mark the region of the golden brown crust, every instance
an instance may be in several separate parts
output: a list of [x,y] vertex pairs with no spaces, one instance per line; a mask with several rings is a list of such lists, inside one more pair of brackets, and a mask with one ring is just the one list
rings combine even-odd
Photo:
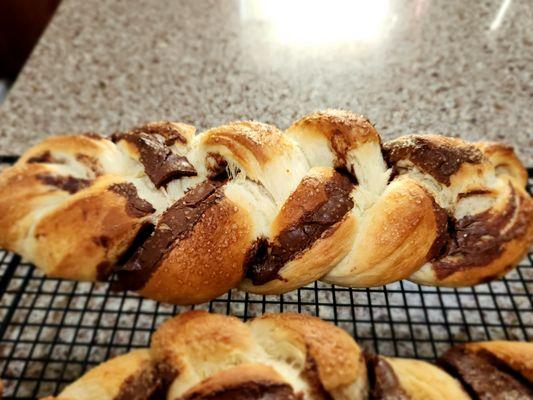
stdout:
[[96,139],[86,134],[80,134],[76,135],[71,135],[51,136],[31,148],[22,155],[15,165],[20,165],[28,163],[32,163],[32,159],[37,160],[48,152],[58,153],[52,159],[60,162],[69,155],[73,155],[82,154],[87,157],[93,157],[97,158],[104,152],[113,148],[112,143],[107,140]]
[[244,121],[242,122],[236,122],[226,125],[208,130],[203,135],[203,143],[207,146],[223,146],[231,152],[233,157],[244,167],[251,170],[255,167],[250,164],[249,152],[253,153],[254,158],[263,165],[268,163],[275,155],[280,154],[287,150],[288,146],[285,141],[281,132],[273,126],[253,121]]
[[414,272],[426,261],[432,247],[440,232],[439,222],[434,203],[430,195],[414,180],[406,176],[402,176],[392,182],[379,199],[360,221],[358,229],[360,233],[356,240],[343,270],[335,268],[329,274],[325,276],[324,280],[333,283],[358,287],[369,287],[382,285],[409,277]]
[[462,400],[466,400],[471,399],[461,386],[460,382],[438,367],[426,362],[420,360],[396,358],[380,357],[385,360],[392,369],[398,380],[399,387],[404,391],[407,397],[412,400],[422,400],[426,399],[443,400],[451,399]]
[[136,350],[111,359],[90,370],[77,380],[68,386],[56,397],[51,397],[48,399],[67,400],[91,400],[95,399],[106,400],[120,400],[128,398],[135,398],[127,392],[132,388],[136,389],[135,392],[139,399],[146,399],[159,388],[160,382],[150,357],[150,352],[145,349],[141,350]]
[[68,197],[66,193],[54,187],[42,185],[37,176],[48,171],[44,166],[37,164],[21,164],[7,169],[0,174],[0,247],[8,249],[12,249],[20,253],[24,253],[24,239],[29,235],[29,231],[32,226],[33,221],[26,218],[37,209],[41,202],[45,202],[49,204],[58,204]]
[[141,295],[160,301],[178,304],[196,304],[213,299],[225,293],[240,282],[244,274],[243,266],[247,251],[253,240],[251,232],[252,223],[247,211],[226,198],[219,203],[208,209],[186,238],[179,240],[173,248],[167,254],[149,280],[140,291]]
[[328,392],[333,392],[351,384],[361,376],[365,374],[365,367],[360,349],[351,337],[343,330],[318,318],[303,314],[289,313],[282,314],[267,314],[254,320],[252,324],[264,321],[271,321],[277,327],[291,331],[297,337],[294,339],[301,342],[316,365],[321,383]]
[[305,116],[293,124],[287,131],[290,134],[298,134],[298,130],[304,129],[307,135],[312,133],[326,137],[335,153],[340,159],[344,159],[349,151],[367,142],[380,142],[380,138],[372,123],[364,116],[355,114],[349,111],[330,109],[327,110],[315,112]]
[[252,346],[252,341],[246,326],[237,318],[215,314],[211,314],[204,311],[191,311],[176,316],[163,323],[152,336],[151,351],[156,361],[165,363],[177,372],[186,370],[189,366],[195,366],[195,360],[205,360],[207,356],[214,363],[223,362],[228,354],[248,351]]
[[35,256],[40,262],[47,274],[51,276],[90,281],[105,278],[122,253],[126,250],[141,227],[147,215],[135,217],[128,213],[128,199],[110,190],[113,185],[124,183],[119,177],[102,177],[89,188],[76,194],[42,218],[35,228]]

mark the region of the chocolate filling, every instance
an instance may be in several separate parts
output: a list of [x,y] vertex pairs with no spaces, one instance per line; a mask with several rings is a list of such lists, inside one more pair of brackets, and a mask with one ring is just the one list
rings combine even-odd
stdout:
[[44,173],[42,174],[38,174],[36,178],[46,185],[53,186],[59,189],[67,192],[73,194],[87,187],[91,184],[91,181],[86,179],[71,177],[73,176],[64,176],[52,175]]
[[335,168],[335,171],[341,175],[349,179],[349,180],[354,186],[358,185],[358,182],[354,172],[350,172],[345,166],[340,166]]
[[[123,253],[119,256],[117,261],[116,261],[115,265],[124,265],[135,253],[140,246],[150,237],[154,230],[154,225],[149,222],[144,222],[140,227],[135,236],[133,240]],[[104,261],[97,265],[97,279],[100,281],[106,281],[109,276],[113,271],[113,264],[107,261]]]
[[[336,155],[335,166],[346,167],[349,163],[346,158],[349,151],[355,147],[354,138],[354,132],[357,137],[357,143],[365,143],[368,141],[372,141],[379,140],[379,145],[381,145],[381,138],[378,136],[374,126],[370,120],[362,116],[357,116],[356,119],[348,118],[342,118],[335,121],[330,121],[335,125],[330,132],[330,143],[332,149]],[[355,176],[353,169],[350,173]],[[318,130],[326,128],[324,126]]]
[[227,174],[227,162],[220,154],[214,153],[208,153],[207,160],[207,168],[209,172],[207,176],[209,179],[222,181],[227,179],[228,175]]
[[47,150],[40,154],[36,156],[32,157],[27,160],[27,163],[54,163],[58,164],[62,162],[61,161],[56,159],[52,156],[50,151]]
[[127,199],[126,209],[126,213],[130,216],[136,218],[140,218],[153,213],[155,210],[151,204],[147,201],[139,197],[137,191],[136,187],[131,183],[127,182],[128,183],[118,183],[112,185],[107,189]]
[[[511,364],[507,363],[506,360],[500,359],[496,355],[485,349],[481,349],[477,351],[477,355],[483,358],[492,365],[501,371],[506,373],[511,376],[518,381],[523,385],[531,389],[532,382],[517,369],[514,369]],[[527,371],[527,364],[525,368]]]
[[132,132],[137,134],[141,133],[154,134],[162,135],[165,139],[165,145],[169,146],[173,145],[177,141],[181,143],[186,144],[187,140],[175,126],[170,123],[166,122],[167,123],[162,123],[148,124],[134,129]]
[[475,189],[475,190],[468,191],[470,192],[459,193],[457,197],[459,199],[467,198],[473,196],[480,195],[484,195],[491,194],[491,191],[488,189]]
[[371,400],[407,400],[411,398],[400,385],[399,381],[394,371],[387,361],[378,355],[373,355],[365,353],[365,358],[367,366]]
[[436,237],[426,256],[426,260],[432,260],[438,258],[442,256],[450,239],[450,234],[448,231],[448,221],[449,217],[445,209],[439,206],[431,194],[429,194],[429,198],[431,199],[434,213],[437,232]]
[[84,154],[79,154],[79,153],[75,155],[77,161],[78,161],[83,164],[92,171],[95,175],[96,176],[102,175],[102,169],[100,164],[97,158],[95,157]]
[[245,265],[247,276],[256,285],[264,284],[274,279],[280,279],[278,272],[287,262],[295,258],[299,253],[313,245],[330,227],[338,222],[353,208],[354,204],[350,196],[353,186],[349,179],[341,175],[337,175],[325,184],[326,200],[313,210],[304,213],[297,222],[282,230],[272,243],[260,238],[252,247],[248,253]]
[[[150,236],[154,229],[154,225],[149,222],[143,222],[140,227],[131,243],[128,247],[118,258],[116,265],[122,265],[132,256],[140,245]],[[129,199],[126,208],[127,214],[134,217],[142,217],[155,211],[149,203],[137,197],[135,192],[130,192],[129,195],[136,195],[130,199],[126,194],[125,196],[123,189],[118,189],[123,191],[120,194]],[[102,261],[96,266],[97,280],[100,281],[106,281],[113,271],[113,264],[108,261]],[[93,238],[93,241],[99,246],[105,249],[109,247],[109,238],[105,236],[101,236]],[[113,186],[124,185],[130,185],[128,184],[118,184]]]
[[114,397],[114,400],[147,400],[152,399],[154,400],[164,398],[163,387],[163,383],[161,378],[158,373],[157,369],[148,365],[139,372],[127,378],[121,385],[119,389],[119,393]]
[[384,144],[383,148],[384,156],[391,167],[400,161],[404,160],[408,160],[418,167],[432,176],[439,182],[448,186],[450,185],[450,177],[459,170],[463,163],[468,163],[479,164],[483,159],[483,155],[478,149],[471,145],[450,145],[443,143],[436,142],[428,138],[421,136],[414,136],[402,141],[393,141]]
[[530,385],[522,382],[514,376],[501,369],[499,363],[494,363],[493,359],[484,355],[483,353],[476,353],[467,349],[463,346],[456,346],[445,353],[438,361],[441,366],[453,376],[460,380],[471,397],[475,399],[527,399],[533,397],[533,391]]
[[101,261],[96,267],[96,277],[97,281],[103,282],[107,280],[113,269],[113,265],[110,262],[106,261]]
[[197,174],[195,169],[189,162],[186,157],[174,154],[166,144],[162,141],[160,137],[146,133],[142,132],[115,134],[111,137],[114,142],[125,140],[135,145],[140,154],[140,161],[144,166],[146,174],[156,187],[160,187],[165,185],[175,179],[186,176],[194,176]]
[[310,392],[313,398],[318,398],[326,400],[333,400],[333,397],[328,393],[324,387],[320,378],[316,362],[314,358],[310,355],[308,351],[304,368],[302,372],[303,377],[308,383],[310,388]]
[[153,233],[155,229],[154,223],[146,222],[142,224],[135,237],[128,247],[119,257],[115,265],[124,265],[146,241]]
[[[481,213],[456,220],[449,218],[448,223],[449,238],[446,248],[442,251],[442,256],[433,262],[434,271],[439,279],[444,279],[457,271],[478,266],[484,266],[496,259],[501,255],[504,249],[503,245],[509,241],[525,234],[528,222],[526,217],[521,214],[515,216],[517,209],[522,210],[522,199],[516,195],[513,187],[511,185],[511,196],[504,210],[499,213],[493,213],[490,209]],[[507,229],[508,223],[515,218],[513,225]]]
[[[168,389],[172,383],[179,374],[179,372],[176,367],[173,366],[172,363],[165,359],[156,363],[156,371],[162,382],[162,389]],[[153,397],[154,399],[166,398],[166,390],[162,392],[162,397]]]
[[296,400],[300,397],[295,395],[291,386],[285,383],[268,381],[251,381],[233,386],[229,386],[216,391],[205,392],[201,388],[187,395],[180,398],[180,400]]
[[219,189],[221,183],[208,181],[198,185],[189,191],[163,213],[153,234],[140,246],[126,263],[116,269],[118,281],[112,286],[116,290],[138,290],[143,287],[157,268],[164,256],[171,250],[175,243],[188,235],[206,211],[223,199],[223,193]]

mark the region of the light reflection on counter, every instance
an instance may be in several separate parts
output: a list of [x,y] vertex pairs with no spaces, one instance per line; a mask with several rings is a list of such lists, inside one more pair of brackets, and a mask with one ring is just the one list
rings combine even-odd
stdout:
[[500,26],[505,15],[511,3],[511,0],[503,0],[501,5],[495,18],[493,21],[490,26],[490,30],[492,31],[497,30]]
[[353,41],[372,42],[380,39],[386,30],[394,21],[394,17],[390,14],[389,0],[333,0],[329,1],[309,0],[240,0],[240,16],[243,22],[252,22],[263,25],[263,30],[279,43],[286,45],[318,45]]

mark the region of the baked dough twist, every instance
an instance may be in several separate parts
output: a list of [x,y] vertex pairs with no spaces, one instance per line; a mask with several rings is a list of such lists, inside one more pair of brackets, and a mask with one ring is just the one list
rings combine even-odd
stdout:
[[533,394],[533,344],[518,342],[481,342],[452,347],[439,361],[441,368],[424,361],[365,354],[347,333],[331,324],[312,316],[297,314],[268,314],[245,323],[233,317],[194,311],[171,318],[156,330],[149,350],[137,350],[102,363],[65,388],[56,399],[61,400],[140,400],[157,399],[178,400],[292,400],[301,399],[324,400],[358,400],[366,398],[396,400],[449,400],[476,399],[530,399]]
[[115,134],[109,139],[93,134],[51,137],[27,151],[15,165],[0,174],[0,246],[18,252],[52,277],[94,281],[116,276],[114,288],[135,290],[145,297],[177,304],[191,304],[211,300],[233,288],[261,294],[281,294],[318,280],[351,287],[381,286],[405,278],[425,285],[468,286],[500,277],[520,262],[533,240],[533,200],[524,189],[528,175],[510,147],[495,143],[472,143],[435,135],[408,135],[383,144],[373,125],[366,119],[346,111],[330,110],[307,115],[282,133],[276,127],[256,122],[235,122],[197,134],[192,126],[167,122],[152,123],[127,132]]

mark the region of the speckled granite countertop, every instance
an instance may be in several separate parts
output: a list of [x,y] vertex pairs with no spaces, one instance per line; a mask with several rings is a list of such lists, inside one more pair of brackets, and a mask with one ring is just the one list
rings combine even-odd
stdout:
[[345,2],[327,8],[307,3],[305,10],[296,4],[278,1],[64,0],[58,11],[0,110],[0,153],[18,154],[47,134],[81,131],[109,132],[148,120],[171,119],[192,123],[202,129],[234,119],[256,119],[285,127],[301,115],[319,108],[332,107],[346,108],[368,115],[385,138],[407,133],[431,131],[471,139],[499,139],[514,145],[525,163],[533,167],[533,3],[529,1],[494,0],[481,2],[419,0],[408,3],[401,1]]

